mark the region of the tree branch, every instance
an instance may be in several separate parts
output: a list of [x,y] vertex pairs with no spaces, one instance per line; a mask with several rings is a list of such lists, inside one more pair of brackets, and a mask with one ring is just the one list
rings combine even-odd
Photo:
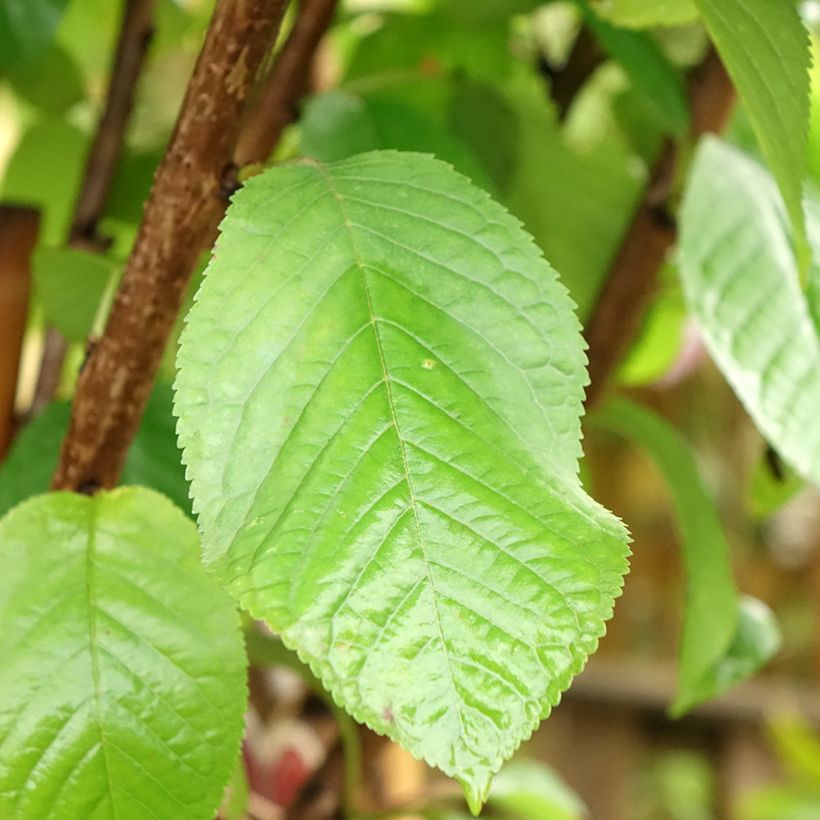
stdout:
[[[69,247],[95,251],[105,251],[106,241],[97,235],[97,224],[103,214],[124,142],[126,129],[133,105],[136,87],[153,33],[153,14],[156,0],[126,0],[120,32],[111,70],[111,77],[102,114],[87,157],[83,178],[75,206],[67,243]],[[67,345],[66,341],[56,329],[50,327],[46,332],[44,349],[30,414],[36,414],[52,399],[58,387]]]
[[[652,170],[645,194],[624,237],[607,279],[585,329],[588,351],[590,384],[585,402],[589,408],[598,401],[609,377],[618,365],[633,339],[656,286],[658,272],[676,238],[676,226],[669,210],[669,199],[683,151],[670,140],[666,140]],[[734,101],[734,89],[715,51],[711,49],[705,60],[692,74],[689,83],[689,96],[692,119],[691,136],[692,142],[705,133],[722,131],[728,121]]]
[[298,102],[307,90],[309,72],[316,50],[332,19],[338,0],[301,0],[300,9],[292,30],[258,96],[248,113],[239,138],[234,160],[240,166],[255,162],[265,162],[277,144],[285,127],[296,119]]
[[90,355],[78,381],[70,424],[53,482],[53,488],[89,492],[115,485],[142,415],[156,371],[181,304],[183,292],[208,236],[212,235],[226,207],[227,198],[234,188],[235,169],[232,160],[245,102],[263,60],[273,43],[287,0],[221,0],[217,4],[167,150],[158,169],[133,250],[129,258],[102,337]]
[[36,209],[6,205],[0,207],[0,318],[0,349],[3,353],[0,357],[0,461],[4,457],[13,438],[15,422],[14,413],[20,358],[27,317],[31,273],[30,269],[31,255],[37,240],[40,217]]
[[585,24],[581,28],[564,65],[558,70],[551,67],[542,56],[539,66],[540,70],[550,80],[550,93],[555,105],[558,118],[563,121],[566,117],[573,102],[581,89],[592,74],[605,60],[605,55],[593,33]]

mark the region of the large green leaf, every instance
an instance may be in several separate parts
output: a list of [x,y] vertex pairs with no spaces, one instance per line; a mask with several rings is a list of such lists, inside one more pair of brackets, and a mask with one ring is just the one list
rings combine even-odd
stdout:
[[[186,511],[190,510],[187,484],[176,444],[175,421],[171,411],[171,392],[168,384],[158,384],[150,396],[139,430],[129,451],[122,478],[124,483],[143,485],[161,492]],[[0,467],[0,516],[30,496],[48,491],[56,466],[62,440],[66,432],[70,416],[70,402],[59,401],[48,405],[41,414],[23,428]]]
[[0,72],[35,60],[47,50],[62,15],[69,0],[4,0],[0,5]]
[[15,508],[0,523],[0,658],[0,816],[12,820],[144,820],[172,818],[211,820],[235,760],[243,727],[245,663],[239,620],[229,598],[200,565],[196,528],[164,497],[144,489],[130,488],[90,497],[66,493],[39,496]]
[[800,18],[796,4],[787,0],[695,0],[710,35],[744,103],[761,148],[781,191],[792,226],[802,262],[807,260],[805,225],[802,204],[802,183],[806,160],[806,147],[809,117],[809,70],[811,62],[808,33]]
[[680,643],[678,692],[671,712],[681,714],[699,703],[720,693],[753,674],[774,655],[780,644],[779,632],[771,612],[762,602],[748,597],[740,598],[735,589],[729,559],[729,548],[713,501],[703,484],[686,442],[676,430],[650,411],[626,400],[613,400],[595,416],[597,422],[645,448],[662,472],[675,504],[686,576],[686,597],[682,638]]
[[820,483],[820,426],[817,421],[820,404],[820,341],[806,300],[798,284],[797,263],[788,236],[786,218],[776,188],[764,169],[737,150],[711,137],[702,143],[692,167],[681,215],[680,268],[686,298],[712,356],[758,426],[779,453],[805,477]]
[[248,610],[281,634],[351,714],[461,781],[474,811],[485,800],[491,776],[544,717],[597,644],[626,568],[626,534],[621,524],[582,492],[577,474],[585,357],[571,303],[552,270],[514,219],[450,167],[426,155],[374,152],[328,165],[302,161],[255,176],[236,197],[181,340],[176,400],[179,433],[204,541],[204,557]]

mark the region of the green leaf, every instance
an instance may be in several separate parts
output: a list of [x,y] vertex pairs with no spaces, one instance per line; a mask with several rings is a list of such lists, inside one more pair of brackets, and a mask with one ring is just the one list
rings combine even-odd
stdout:
[[0,189],[3,199],[11,200],[41,208],[43,212],[40,240],[42,244],[57,247],[65,241],[83,168],[88,138],[76,128],[63,120],[48,117],[25,131],[5,170]]
[[245,661],[238,616],[226,594],[200,567],[197,532],[191,521],[159,494],[140,488],[127,488],[91,497],[66,493],[38,496],[16,508],[0,521],[0,658],[0,815],[17,820],[149,820],[160,817],[211,820],[235,761],[245,711]]
[[689,129],[689,111],[683,82],[680,75],[654,40],[644,33],[617,28],[595,14],[586,3],[580,3],[585,21],[606,51],[623,67],[647,112],[663,130],[678,137],[684,136]]
[[584,360],[578,324],[565,291],[515,219],[448,166],[426,155],[374,152],[326,166],[309,161],[278,167],[249,180],[230,208],[216,251],[181,338],[176,395],[179,434],[204,542],[205,560],[253,615],[266,620],[353,716],[461,781],[474,812],[486,798],[491,776],[550,711],[603,632],[627,565],[624,526],[584,494],[577,476]]
[[686,577],[686,599],[679,657],[678,691],[671,712],[679,715],[752,675],[772,657],[779,647],[779,633],[772,614],[762,602],[749,598],[739,599],[732,576],[729,558],[730,552],[715,505],[703,484],[686,442],[677,431],[652,412],[628,401],[615,399],[595,415],[596,422],[646,449],[664,476],[675,505]]
[[495,810],[500,810],[520,820],[578,820],[586,815],[586,810],[581,800],[560,778],[555,772],[543,764],[535,761],[519,760],[506,764],[495,778],[490,792],[489,805]]
[[8,79],[17,94],[49,115],[61,115],[85,97],[84,81],[78,67],[67,51],[57,44],[53,44],[42,58],[34,63],[18,64],[8,69]]
[[[168,385],[158,384],[150,397],[138,432],[130,449],[123,473],[123,483],[143,485],[162,492],[181,508],[189,512],[188,486],[176,444],[175,421],[171,411],[171,392]],[[22,429],[0,467],[0,516],[32,495],[47,492],[56,466],[62,440],[67,429],[70,416],[70,402],[54,402]]]
[[414,150],[433,154],[453,165],[477,184],[486,188],[491,184],[487,173],[467,145],[430,115],[389,94],[356,95],[350,92],[336,90],[312,98],[306,105],[300,122],[301,150],[304,155],[326,162],[332,162],[374,149]]
[[745,105],[763,154],[775,177],[789,215],[802,268],[807,260],[806,230],[802,202],[809,114],[809,72],[811,61],[808,33],[801,20],[796,4],[787,0],[695,0],[708,31]]
[[797,277],[797,263],[789,240],[781,200],[767,171],[741,153],[711,137],[702,142],[692,167],[681,213],[680,270],[688,305],[699,325],[711,355],[764,435],[787,462],[805,477],[820,484],[820,427],[817,423],[817,409],[820,405],[820,341]]
[[633,28],[646,28],[656,26],[672,26],[687,23],[697,19],[698,11],[693,0],[593,0],[593,5],[597,12],[617,25]]
[[780,463],[777,468],[773,469],[770,458],[762,458],[757,461],[750,475],[746,489],[746,503],[751,515],[758,519],[764,519],[770,516],[800,492],[805,486],[804,480],[793,472],[787,465]]
[[69,0],[4,0],[0,6],[0,72],[35,60],[45,52],[51,42],[60,19]]
[[70,341],[83,341],[91,332],[104,294],[114,275],[115,267],[112,262],[99,254],[74,249],[39,247],[33,255],[33,273],[35,286],[47,320],[51,323]]

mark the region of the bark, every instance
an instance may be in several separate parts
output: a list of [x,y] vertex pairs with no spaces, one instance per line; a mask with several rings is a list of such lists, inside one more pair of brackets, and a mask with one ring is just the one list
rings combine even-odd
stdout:
[[116,485],[129,447],[139,424],[159,363],[181,304],[183,292],[208,237],[212,235],[226,207],[227,198],[236,187],[233,157],[246,100],[263,60],[273,44],[287,0],[221,0],[217,4],[167,150],[158,169],[133,250],[129,258],[102,337],[89,356],[78,381],[70,424],[53,482],[53,488],[89,492]]
[[0,457],[0,461],[4,457],[13,438],[15,423],[15,404],[20,358],[26,325],[31,274],[31,255],[37,240],[39,225],[39,212],[30,208],[8,205],[0,207],[0,352]]
[[[102,114],[88,155],[67,241],[69,247],[94,251],[104,251],[107,243],[97,233],[97,224],[103,214],[124,142],[127,125],[133,106],[136,88],[153,32],[153,17],[156,0],[127,0],[111,72],[111,78]],[[66,341],[56,329],[50,327],[46,332],[44,349],[33,400],[29,413],[35,416],[53,397],[58,387],[67,346]]]
[[296,119],[298,103],[307,90],[310,69],[317,47],[331,22],[338,0],[302,0],[294,26],[258,96],[248,114],[240,135],[235,155],[236,163],[241,166],[246,164],[266,161],[277,144],[285,127]]
[[[585,330],[588,347],[590,385],[587,392],[586,404],[589,408],[598,401],[609,377],[618,365],[635,335],[644,312],[655,290],[658,272],[676,239],[676,226],[670,210],[669,198],[682,157],[682,148],[667,139],[651,172],[648,187],[628,229]],[[690,79],[689,96],[692,118],[691,141],[706,133],[719,133],[727,124],[734,100],[734,89],[716,53],[712,50]]]

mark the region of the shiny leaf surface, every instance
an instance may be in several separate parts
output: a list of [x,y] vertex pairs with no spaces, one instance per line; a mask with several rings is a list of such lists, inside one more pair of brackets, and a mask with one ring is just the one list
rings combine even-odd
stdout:
[[548,713],[602,635],[625,569],[626,535],[622,525],[583,493],[577,475],[585,356],[571,302],[552,270],[514,219],[452,168],[424,155],[375,152],[327,165],[307,161],[276,168],[250,180],[235,199],[181,340],[176,401],[180,435],[204,542],[205,559],[250,612],[282,635],[351,714],[461,781],[474,811],[486,797],[491,775]]
[[230,599],[203,570],[198,556],[198,537],[194,525],[164,497],[145,489],[129,488],[91,497],[62,493],[39,496],[15,508],[0,523],[0,557],[5,568],[0,581],[0,817],[22,820],[147,820],[160,817],[211,820],[234,763],[242,731],[245,702],[245,660],[238,618]]

